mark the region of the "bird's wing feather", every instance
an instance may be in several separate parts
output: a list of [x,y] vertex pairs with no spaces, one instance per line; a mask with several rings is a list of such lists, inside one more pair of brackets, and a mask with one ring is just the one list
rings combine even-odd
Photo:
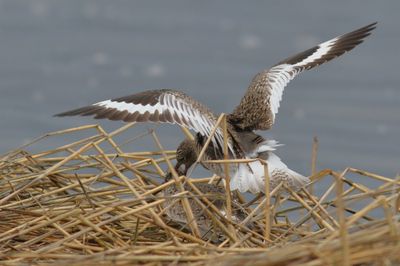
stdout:
[[[284,89],[289,82],[302,72],[313,68],[331,60],[351,50],[358,45],[363,42],[364,38],[370,35],[372,30],[376,27],[376,22],[346,34],[334,38],[284,60],[275,65],[271,68],[258,73],[253,79],[245,95],[232,114],[232,122],[236,119],[239,127],[264,130],[269,129],[273,124],[275,120],[275,116],[278,112]],[[260,109],[258,105],[265,105],[263,113],[259,113]]]
[[[184,93],[179,91],[167,89],[150,90],[119,98],[106,100],[84,107],[61,113],[54,116],[74,116],[78,115],[85,116],[94,115],[94,119],[100,119],[121,120],[127,122],[156,122],[176,124],[180,125],[200,133],[207,138],[211,135],[211,132],[215,125],[217,120],[214,114],[205,106]],[[215,146],[223,147],[223,134],[221,128],[218,128],[212,140]],[[228,142],[228,146],[232,151],[231,142]]]

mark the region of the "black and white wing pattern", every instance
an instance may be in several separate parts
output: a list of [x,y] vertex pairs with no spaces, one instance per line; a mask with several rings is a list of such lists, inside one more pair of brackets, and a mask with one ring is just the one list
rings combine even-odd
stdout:
[[266,130],[271,128],[275,120],[275,116],[278,112],[284,89],[288,83],[304,70],[308,70],[327,62],[351,50],[358,45],[363,42],[364,38],[370,35],[372,30],[376,28],[376,22],[346,34],[337,37],[322,43],[312,48],[288,58],[280,62],[272,67],[257,74],[253,79],[245,95],[242,99],[240,103],[228,117],[231,123],[238,129],[257,130]]
[[[167,89],[162,89],[158,90],[150,90],[119,98],[102,101],[88,106],[54,115],[57,116],[77,116],[75,115],[87,116],[94,115],[94,119],[100,119],[121,120],[127,122],[156,122],[177,124],[198,132],[207,138],[211,135],[211,132],[215,125],[217,120],[214,114],[205,106],[184,93],[179,91]],[[214,147],[223,147],[223,134],[221,128],[218,128],[212,140]],[[231,151],[233,151],[231,141],[228,141],[228,145]]]

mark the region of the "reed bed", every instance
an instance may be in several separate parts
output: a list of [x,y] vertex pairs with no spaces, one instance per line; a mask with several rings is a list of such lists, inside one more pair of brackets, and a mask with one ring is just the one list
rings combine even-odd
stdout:
[[[219,182],[219,177],[191,178],[174,176],[172,180],[164,182],[165,173],[172,166],[176,151],[164,150],[156,131],[149,131],[146,135],[153,139],[158,149],[153,151],[125,151],[124,147],[128,141],[140,141],[140,136],[132,140],[120,141],[117,137],[135,124],[129,124],[108,133],[99,125],[90,125],[49,133],[20,148],[0,156],[0,265],[130,265],[134,264],[153,265],[185,264],[202,265],[212,264],[225,265],[398,265],[400,261],[400,178],[382,176],[353,168],[339,172],[328,169],[317,172],[315,168],[317,140],[313,149],[312,183],[299,191],[292,191],[283,183],[270,192],[267,185],[267,195],[240,195],[234,191],[231,196],[202,193],[196,185],[206,183],[223,186],[225,181]],[[40,147],[41,142],[57,137],[72,140],[61,146],[48,150],[31,152],[33,145]],[[210,220],[209,234],[205,236],[193,211],[194,202],[204,210],[203,216]],[[172,220],[167,214],[168,209],[178,205],[183,207],[188,222],[184,224]],[[226,198],[226,213],[214,205],[214,197]],[[179,192],[174,195],[166,196],[163,192],[170,186],[176,186]],[[246,217],[241,220],[234,220],[232,214],[239,209]]]

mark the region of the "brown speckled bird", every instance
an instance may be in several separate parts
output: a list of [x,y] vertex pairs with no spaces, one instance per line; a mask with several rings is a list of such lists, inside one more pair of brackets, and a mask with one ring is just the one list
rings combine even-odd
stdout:
[[[285,176],[292,184],[303,185],[308,182],[307,178],[291,170],[272,152],[278,143],[271,140],[265,140],[252,131],[270,129],[274,123],[286,85],[299,74],[305,70],[311,69],[337,57],[359,45],[371,32],[376,26],[376,22],[366,26],[322,43],[314,47],[290,57],[259,73],[253,78],[247,91],[237,107],[227,116],[228,126],[228,158],[266,158],[271,180]],[[192,146],[196,154],[200,151],[216,123],[217,119],[209,108],[182,92],[169,89],[143,91],[129,96],[102,101],[89,106],[62,113],[56,116],[94,115],[96,119],[105,118],[112,120],[121,120],[127,122],[156,122],[177,124],[197,132],[195,142]],[[237,189],[242,192],[248,191],[256,193],[264,190],[264,166],[259,162],[246,164],[242,163],[230,164],[231,190]],[[210,147],[201,160],[210,159],[224,159],[222,129],[218,128],[215,134],[211,139]],[[208,168],[219,175],[223,173],[221,165],[209,164]],[[186,164],[192,162],[188,160]]]

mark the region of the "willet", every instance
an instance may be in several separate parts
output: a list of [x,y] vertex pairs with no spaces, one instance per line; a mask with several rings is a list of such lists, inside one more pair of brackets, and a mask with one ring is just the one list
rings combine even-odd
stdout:
[[[313,68],[337,57],[359,45],[371,32],[376,26],[376,22],[366,26],[322,43],[314,47],[290,57],[259,73],[253,78],[244,96],[232,113],[227,115],[228,147],[228,159],[257,158],[266,159],[272,184],[278,180],[285,180],[297,187],[301,186],[307,183],[309,179],[289,169],[273,152],[278,145],[276,141],[266,140],[253,131],[258,130],[267,130],[271,128],[275,121],[285,87],[292,79],[302,72]],[[193,147],[194,151],[198,155],[217,122],[217,118],[209,108],[182,92],[170,89],[160,89],[141,92],[128,96],[103,101],[81,108],[58,114],[57,116],[94,115],[96,119],[105,118],[112,120],[121,120],[127,122],[156,122],[178,124],[197,132]],[[231,178],[231,190],[237,189],[242,192],[248,191],[255,193],[264,191],[264,166],[260,161],[249,163],[231,163],[229,169]],[[220,159],[224,158],[223,148],[224,144],[222,127],[218,127],[207,150],[204,154],[202,161]],[[221,164],[209,163],[203,165],[218,175],[223,175],[223,168]],[[189,161],[185,161],[184,168],[189,168]]]

